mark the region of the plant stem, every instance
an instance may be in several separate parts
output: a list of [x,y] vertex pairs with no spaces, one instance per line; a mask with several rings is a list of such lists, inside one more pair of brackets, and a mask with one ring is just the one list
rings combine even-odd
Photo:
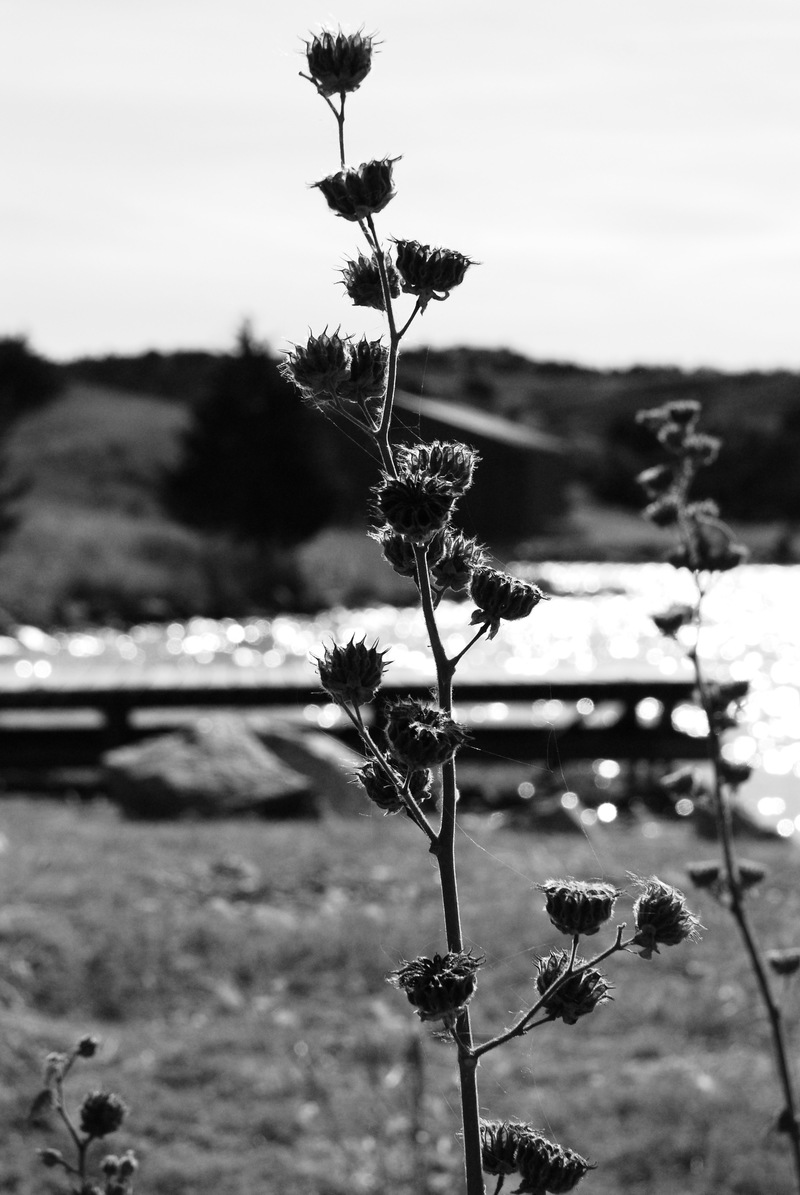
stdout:
[[700,595],[696,609],[696,637],[694,647],[687,653],[693,665],[702,703],[709,724],[708,737],[709,755],[713,772],[713,796],[717,834],[721,850],[729,897],[729,909],[738,927],[769,1021],[774,1057],[785,1104],[785,1130],[790,1140],[797,1188],[800,1193],[800,1125],[780,1006],[774,996],[766,968],[747,914],[734,843],[731,805],[722,784],[722,760],[720,736],[715,726],[713,704],[699,654],[699,640],[701,628],[700,610],[703,593],[698,584]]

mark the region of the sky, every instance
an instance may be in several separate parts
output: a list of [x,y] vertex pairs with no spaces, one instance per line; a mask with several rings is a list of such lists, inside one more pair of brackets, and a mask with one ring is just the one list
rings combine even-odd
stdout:
[[735,369],[800,368],[800,8],[794,0],[346,0],[336,6],[291,0],[0,0],[0,335],[26,335],[36,350],[54,358],[186,348],[227,349],[244,318],[278,352],[325,328],[375,336],[382,330],[375,313],[352,307],[337,284],[337,271],[360,247],[357,228],[330,213],[314,182],[339,168],[335,123],[324,103],[301,77],[304,38],[324,26],[377,34],[373,72],[347,103],[347,162],[402,155],[394,168],[398,195],[377,219],[379,233],[459,250],[479,263],[446,303],[433,304],[407,335],[408,346],[479,345],[603,367],[657,364]]

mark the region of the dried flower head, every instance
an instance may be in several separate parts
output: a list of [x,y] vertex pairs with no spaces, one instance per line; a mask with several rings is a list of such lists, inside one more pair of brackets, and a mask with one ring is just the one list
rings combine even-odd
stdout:
[[472,613],[471,624],[481,624],[489,626],[488,639],[494,638],[499,629],[501,619],[512,621],[527,617],[539,602],[549,598],[537,586],[490,567],[483,565],[473,570],[470,585],[470,594],[478,609]]
[[398,465],[402,473],[421,475],[438,479],[444,482],[458,495],[463,494],[472,484],[474,469],[479,458],[475,449],[462,443],[433,441],[432,443],[401,447],[398,451]]
[[600,881],[586,881],[555,879],[535,886],[545,894],[545,909],[552,923],[560,932],[570,935],[582,934],[589,936],[597,933],[600,927],[612,916],[615,902],[620,892],[613,885]]
[[354,168],[346,168],[311,185],[320,189],[330,208],[334,213],[349,221],[360,221],[383,210],[396,194],[393,178],[393,165],[399,159],[385,158],[364,163]]
[[530,1130],[520,1137],[517,1148],[516,1161],[522,1181],[517,1190],[518,1195],[543,1195],[547,1192],[558,1193],[571,1191],[593,1166],[584,1158],[572,1150],[550,1141],[540,1133]]
[[400,278],[403,292],[417,296],[423,311],[431,299],[443,300],[447,298],[451,290],[462,282],[468,268],[475,263],[465,256],[452,250],[431,247],[414,240],[396,240],[396,265]]
[[378,517],[393,531],[409,540],[412,544],[423,545],[446,526],[456,498],[455,493],[443,482],[436,478],[417,475],[395,477],[385,474],[374,492]]
[[721,447],[721,442],[719,438],[705,434],[695,433],[686,436],[682,446],[682,454],[699,466],[707,466],[715,462],[719,455]]
[[38,1155],[43,1165],[47,1168],[53,1168],[57,1166],[63,1166],[65,1162],[64,1156],[60,1150],[53,1148],[43,1148],[38,1151]]
[[690,430],[694,428],[701,414],[701,404],[696,400],[688,399],[669,402],[664,409],[667,419]]
[[695,571],[729,571],[746,561],[749,555],[748,549],[732,539],[729,531],[718,524],[695,520],[692,527],[690,543],[681,543],[674,546],[667,554],[667,561],[677,568],[685,567]]
[[674,526],[678,521],[680,508],[677,498],[671,494],[665,494],[648,504],[642,513],[645,518],[659,527],[665,527]]
[[697,940],[700,926],[698,918],[687,909],[685,896],[676,888],[654,877],[644,880],[636,878],[642,890],[632,907],[636,932],[632,943],[641,947],[640,956],[649,960],[653,953],[658,953],[658,945],[672,946],[687,940]]
[[[375,256],[367,257],[360,252],[356,260],[350,260],[342,271],[342,282],[349,297],[355,306],[370,307],[381,311],[385,311],[385,304],[379,264]],[[399,297],[400,291],[399,276],[388,254],[384,253],[383,262],[391,299]]]
[[79,1110],[81,1130],[92,1138],[100,1138],[115,1132],[121,1125],[127,1112],[126,1106],[117,1094],[107,1092],[95,1091],[84,1098]]
[[474,570],[484,565],[486,554],[484,547],[475,539],[452,531],[446,531],[444,535],[443,550],[439,559],[431,562],[429,550],[429,565],[434,586],[441,594],[448,589],[458,592],[465,589],[470,583]]
[[[400,774],[393,770],[391,775],[372,762],[368,762],[356,771],[355,775],[363,787],[368,798],[387,815],[397,813],[407,808],[402,796],[405,783]],[[419,802],[429,795],[432,775],[428,769],[409,772],[408,781],[408,790],[415,801]]]
[[384,557],[397,574],[413,579],[416,575],[416,560],[413,544],[403,536],[389,529],[385,529],[372,533],[380,545]]
[[350,383],[351,348],[348,339],[336,333],[328,334],[326,330],[318,336],[310,336],[305,346],[295,345],[280,368],[282,375],[296,386],[305,400],[319,406],[338,402],[343,388]]
[[92,1058],[97,1052],[100,1045],[100,1040],[96,1036],[87,1034],[80,1038],[75,1048],[75,1055],[82,1058]]
[[321,94],[326,97],[355,91],[368,75],[372,64],[373,36],[360,33],[344,34],[341,29],[335,33],[326,29],[306,43],[306,55],[309,73]]
[[388,977],[389,982],[406,993],[408,1000],[415,1008],[422,1021],[442,1020],[447,1028],[452,1027],[460,1014],[470,1002],[477,985],[476,972],[484,961],[468,952],[449,952],[443,956],[436,954],[432,959],[422,956],[402,965]]
[[434,767],[449,761],[467,739],[467,732],[445,712],[425,704],[415,699],[398,699],[387,706],[386,738],[393,757],[405,766],[414,770]]
[[350,347],[348,377],[342,381],[337,395],[341,401],[357,403],[362,406],[385,396],[386,383],[389,355],[388,350],[379,339],[372,341],[364,337]]
[[365,639],[357,643],[353,637],[348,645],[342,646],[332,645],[325,649],[324,655],[316,661],[322,687],[336,702],[360,705],[372,700],[380,685],[387,665],[383,658],[386,653],[377,651],[377,643],[367,648]]
[[591,967],[577,973],[573,973],[584,964],[584,960],[576,956],[573,965],[573,970],[569,972],[569,955],[565,950],[553,949],[547,957],[535,960],[538,970],[536,984],[539,992],[542,997],[553,984],[563,976],[567,976],[553,993],[546,997],[543,1006],[553,1019],[561,1019],[567,1024],[575,1024],[579,1018],[590,1013],[600,1004],[610,999],[610,985],[599,971]]

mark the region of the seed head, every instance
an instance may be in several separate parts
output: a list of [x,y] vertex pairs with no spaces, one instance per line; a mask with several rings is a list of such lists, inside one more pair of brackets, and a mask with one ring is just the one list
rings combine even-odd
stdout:
[[429,564],[434,585],[441,594],[448,589],[458,592],[466,588],[469,584],[475,569],[483,566],[485,559],[485,549],[475,539],[447,530],[444,534],[443,551],[440,559],[431,564],[429,550]]
[[389,982],[405,992],[409,1001],[415,1008],[422,1021],[442,1020],[447,1028],[452,1027],[460,1014],[470,1002],[477,985],[476,974],[483,960],[474,956],[469,952],[450,952],[442,956],[436,954],[432,959],[422,956],[404,964],[388,977]]
[[752,774],[753,770],[752,766],[748,764],[729,761],[723,758],[718,761],[718,768],[722,779],[733,788],[738,788],[748,780]]
[[120,1177],[124,1179],[129,1178],[138,1171],[138,1161],[135,1154],[132,1150],[127,1150],[119,1160],[119,1169]]
[[320,189],[332,211],[348,221],[360,221],[384,209],[396,193],[393,180],[393,165],[397,158],[386,158],[363,163],[356,168],[346,168],[312,185]]
[[479,458],[475,449],[462,443],[433,441],[429,444],[419,444],[401,448],[398,453],[398,463],[402,472],[406,474],[422,475],[438,479],[444,482],[460,496],[471,486],[475,466]]
[[382,657],[387,653],[377,651],[377,643],[368,648],[364,639],[357,644],[353,636],[349,644],[342,647],[334,645],[325,649],[324,655],[316,661],[322,687],[337,703],[361,705],[372,700],[381,683],[383,674],[387,666]]
[[516,1172],[516,1156],[520,1137],[529,1130],[524,1126],[506,1122],[482,1121],[480,1126],[482,1145],[482,1167],[485,1172],[497,1176],[510,1174]]
[[530,1130],[519,1140],[516,1157],[518,1169],[522,1178],[522,1183],[517,1189],[518,1195],[543,1195],[547,1192],[559,1193],[571,1191],[593,1166],[584,1158],[572,1150],[550,1141],[540,1133]]
[[341,384],[338,394],[339,400],[355,402],[361,405],[367,404],[376,399],[382,399],[385,391],[389,355],[388,351],[379,339],[372,341],[363,336],[359,341],[350,347],[348,376]]
[[305,346],[296,345],[279,369],[284,377],[295,385],[305,400],[316,406],[322,406],[339,401],[343,389],[350,385],[351,369],[351,348],[348,340],[337,333],[329,334],[325,331],[318,336],[310,336]]
[[120,1159],[115,1155],[107,1155],[102,1160],[100,1164],[100,1169],[107,1177],[112,1178],[116,1176],[119,1172],[120,1164]]
[[79,1111],[81,1131],[94,1138],[100,1138],[116,1131],[121,1126],[127,1111],[126,1106],[117,1094],[97,1091],[85,1096]]
[[[356,776],[362,785],[368,798],[387,815],[397,813],[407,808],[401,794],[404,779],[394,770],[391,778],[385,771],[369,761],[356,771]],[[432,777],[430,770],[424,769],[411,772],[409,776],[409,790],[412,797],[418,802],[425,798],[429,794]]]
[[668,419],[681,426],[693,429],[699,419],[702,408],[698,400],[678,400],[668,403],[665,408],[665,412]]
[[392,754],[403,765],[414,770],[431,768],[447,762],[463,744],[467,737],[465,730],[446,713],[414,699],[400,699],[387,706],[386,738]]
[[693,797],[698,791],[698,783],[695,771],[692,767],[687,765],[662,777],[659,782],[663,789],[676,797]]
[[413,544],[403,536],[389,529],[384,529],[373,534],[380,544],[384,557],[396,573],[402,576],[412,578],[416,577],[416,562]]
[[336,33],[325,29],[306,43],[306,54],[309,72],[315,84],[323,96],[353,92],[358,88],[370,71],[374,37],[360,33],[346,34],[340,30]]
[[715,462],[719,455],[721,447],[721,442],[719,438],[704,434],[694,433],[686,436],[682,445],[682,452],[685,457],[693,461],[697,466],[707,466]]
[[611,916],[619,891],[611,885],[600,881],[584,881],[555,879],[535,886],[545,894],[545,909],[552,923],[560,932],[570,935],[582,934],[588,936],[594,935]]
[[666,493],[646,506],[642,516],[659,527],[666,527],[673,526],[678,522],[679,512],[679,506],[675,496]]
[[408,475],[395,478],[385,473],[381,482],[374,490],[377,514],[391,530],[407,539],[412,544],[423,545],[446,526],[457,495],[443,482],[436,478],[417,475]]
[[674,887],[661,881],[656,877],[638,881],[642,889],[634,904],[633,913],[636,930],[633,944],[641,947],[640,956],[649,960],[654,952],[658,953],[658,945],[672,946],[687,940],[697,940],[700,926],[698,918],[687,909],[685,895]]
[[[610,999],[610,985],[597,969],[589,968],[576,974],[571,973],[551,995],[546,998],[543,1006],[553,1019],[561,1019],[567,1024],[575,1024],[579,1018],[590,1013],[600,1004]],[[539,993],[543,996],[556,981],[567,972],[569,961],[568,952],[554,948],[546,958],[536,960],[538,971],[536,982]],[[573,969],[583,966],[584,960],[576,956]]]
[[746,561],[749,555],[748,549],[743,545],[733,541],[726,529],[716,524],[700,521],[693,523],[691,538],[691,542],[677,544],[667,554],[667,561],[677,568],[685,567],[695,571],[729,571]]
[[431,298],[442,300],[448,297],[451,290],[462,282],[468,268],[476,263],[458,252],[440,248],[432,248],[417,241],[396,240],[396,266],[401,279],[402,291],[418,296],[423,311]]
[[[349,297],[355,306],[362,306],[384,311],[385,307],[380,270],[375,256],[367,257],[360,253],[355,260],[348,261],[346,266],[342,271],[342,282]],[[399,297],[400,291],[399,276],[388,254],[384,254],[383,258],[391,299]]]
[[721,879],[721,867],[717,861],[699,861],[686,864],[687,873],[694,886],[700,889],[707,889],[714,891],[718,889]]
[[470,587],[470,594],[478,609],[472,613],[471,624],[484,624],[489,626],[488,639],[493,639],[499,630],[501,618],[511,621],[527,617],[540,601],[549,599],[537,586],[513,577],[496,569],[483,565],[473,570]]

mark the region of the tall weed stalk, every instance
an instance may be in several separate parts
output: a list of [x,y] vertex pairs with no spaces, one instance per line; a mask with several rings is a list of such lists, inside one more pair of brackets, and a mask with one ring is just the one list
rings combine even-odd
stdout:
[[[638,880],[631,932],[616,924],[606,945],[583,958],[578,948],[611,922],[620,891],[602,880],[549,879],[539,884],[551,922],[566,936],[566,947],[537,960],[529,1005],[509,1027],[475,1032],[471,1011],[482,957],[464,948],[456,846],[458,791],[456,758],[468,735],[456,717],[453,682],[458,667],[478,639],[493,640],[505,623],[530,616],[546,597],[542,590],[493,566],[486,548],[459,530],[454,517],[458,501],[472,485],[479,457],[470,445],[448,441],[394,443],[393,411],[400,345],[416,320],[462,285],[476,263],[460,252],[410,239],[388,238],[377,230],[394,195],[397,158],[383,157],[348,166],[345,135],[347,102],[371,74],[376,39],[363,33],[325,30],[307,40],[305,78],[335,119],[338,149],[337,168],[314,184],[332,212],[359,234],[359,248],[343,269],[341,281],[353,305],[383,312],[386,342],[324,330],[293,347],[282,368],[306,403],[362,441],[377,463],[369,530],[391,568],[415,583],[437,678],[431,702],[407,698],[384,704],[382,730],[370,714],[386,670],[385,651],[363,640],[326,646],[317,662],[321,685],[356,728],[366,757],[358,775],[366,797],[385,814],[404,814],[417,826],[436,864],[443,915],[443,951],[403,962],[388,979],[405,994],[420,1019],[456,1048],[467,1195],[483,1195],[485,1173],[498,1193],[510,1175],[520,1193],[566,1192],[574,1188],[593,1165],[572,1148],[549,1140],[540,1130],[521,1122],[484,1119],[478,1093],[478,1063],[503,1045],[551,1022],[574,1023],[607,1001],[609,985],[597,965],[616,953],[637,952],[648,960],[661,945],[675,945],[696,936],[698,923],[679,891],[655,878]],[[465,628],[466,645],[451,655],[440,634],[436,609],[446,593],[469,596],[474,608]]]
[[800,948],[763,948],[747,909],[755,888],[766,876],[763,868],[740,857],[735,835],[737,794],[753,770],[730,753],[725,735],[736,727],[750,683],[714,675],[715,668],[702,651],[705,599],[716,575],[742,565],[748,554],[722,519],[714,501],[697,499],[692,491],[699,471],[716,460],[722,444],[719,439],[699,431],[700,403],[686,399],[639,412],[638,421],[652,430],[664,451],[665,461],[640,473],[638,480],[650,501],[644,515],[658,525],[673,529],[677,539],[668,556],[673,566],[690,570],[696,592],[692,603],[674,605],[654,619],[663,635],[681,641],[695,674],[697,699],[706,717],[710,783],[689,766],[667,776],[663,782],[676,798],[689,800],[713,816],[720,859],[688,864],[688,875],[696,887],[707,891],[732,914],[766,1016],[783,1106],[776,1119],[776,1129],[789,1140],[797,1188],[800,1192],[800,1121],[780,1002],[776,994],[775,978],[793,975],[800,969]]

